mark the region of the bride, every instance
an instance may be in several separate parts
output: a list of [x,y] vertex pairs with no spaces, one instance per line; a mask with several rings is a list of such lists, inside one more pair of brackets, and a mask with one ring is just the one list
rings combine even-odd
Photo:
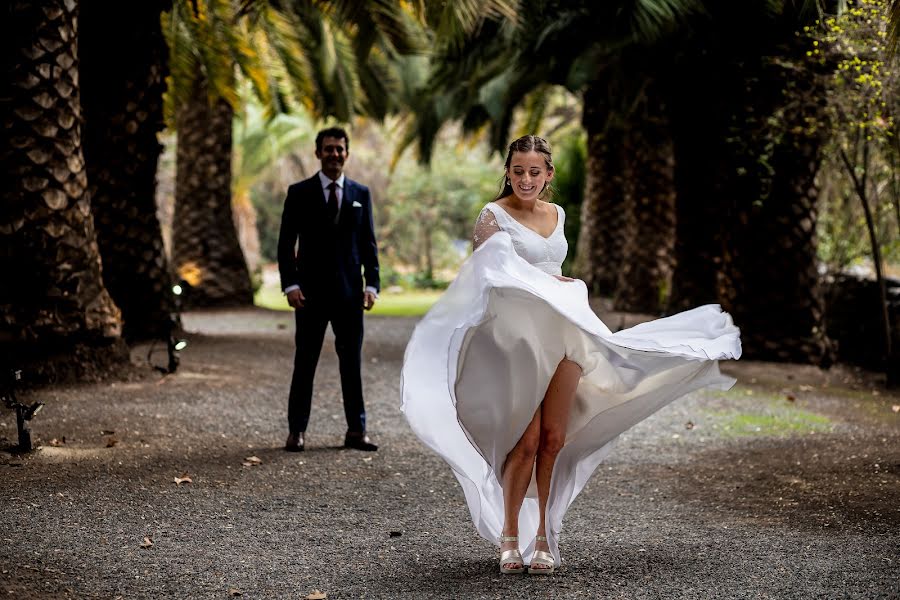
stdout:
[[516,140],[509,146],[503,192],[480,212],[473,233],[473,252],[450,287],[416,327],[405,353],[401,385],[402,409],[416,435],[450,464],[463,489],[477,532],[501,547],[500,572],[510,573],[551,574],[560,564],[558,541],[564,514],[619,434],[682,395],[703,387],[730,388],[734,380],[719,374],[717,359],[738,359],[741,353],[739,331],[718,305],[707,305],[613,333],[590,310],[585,283],[561,275],[561,265],[568,251],[564,230],[564,209],[544,200],[554,173],[550,146],[544,139],[531,135]]

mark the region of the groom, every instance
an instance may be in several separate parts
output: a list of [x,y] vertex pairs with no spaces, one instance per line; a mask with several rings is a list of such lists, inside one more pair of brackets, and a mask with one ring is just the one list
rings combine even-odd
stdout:
[[[366,433],[366,421],[361,382],[361,354],[363,335],[363,311],[372,308],[378,296],[380,280],[370,192],[367,187],[349,179],[342,172],[349,153],[349,137],[342,128],[330,128],[319,132],[316,138],[316,156],[321,162],[321,170],[310,178],[289,187],[282,217],[278,248],[278,261],[282,287],[289,303],[295,310],[296,324],[294,368],[288,403],[289,434],[285,446],[285,451],[302,452],[305,442],[304,435],[309,420],[314,376],[327,324],[331,323],[338,357],[345,414],[348,426],[344,446],[363,451],[378,450]],[[365,289],[361,268],[365,275]]]

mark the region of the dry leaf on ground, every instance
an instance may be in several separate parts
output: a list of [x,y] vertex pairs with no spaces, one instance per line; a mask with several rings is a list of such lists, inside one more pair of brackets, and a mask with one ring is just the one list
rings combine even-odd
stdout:
[[892,407],[892,411],[896,413],[900,413],[900,405],[893,405]]
[[140,544],[141,548],[149,548],[153,546],[153,543],[150,537],[144,537],[142,543]]
[[107,439],[106,447],[109,448],[114,447],[118,442],[118,441],[115,437],[111,437]]
[[327,594],[315,588],[307,597],[306,595],[306,600],[327,600]]
[[262,464],[262,460],[255,456],[251,456],[244,459],[243,466],[247,467]]
[[229,588],[228,592],[229,596],[235,597],[240,596],[242,596],[242,591],[236,588]]
[[174,482],[178,485],[182,484],[183,483],[193,483],[191,477],[186,473],[185,473],[180,477],[176,477],[174,478]]

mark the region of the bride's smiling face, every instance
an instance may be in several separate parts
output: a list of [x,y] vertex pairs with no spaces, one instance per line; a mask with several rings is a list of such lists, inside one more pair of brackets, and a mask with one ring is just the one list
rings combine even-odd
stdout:
[[513,192],[521,201],[535,201],[553,178],[553,171],[548,168],[545,156],[532,150],[527,152],[513,152],[507,173]]

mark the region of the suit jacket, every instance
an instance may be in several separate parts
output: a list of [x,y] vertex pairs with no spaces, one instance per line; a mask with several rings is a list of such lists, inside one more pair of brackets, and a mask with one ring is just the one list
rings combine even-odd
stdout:
[[371,194],[367,187],[345,177],[340,212],[337,224],[328,220],[325,192],[317,175],[289,187],[282,216],[278,247],[278,260],[282,289],[292,285],[299,285],[308,302],[342,300],[354,300],[361,297],[363,290],[362,268],[365,274],[365,285],[380,290],[379,268],[372,212]]

